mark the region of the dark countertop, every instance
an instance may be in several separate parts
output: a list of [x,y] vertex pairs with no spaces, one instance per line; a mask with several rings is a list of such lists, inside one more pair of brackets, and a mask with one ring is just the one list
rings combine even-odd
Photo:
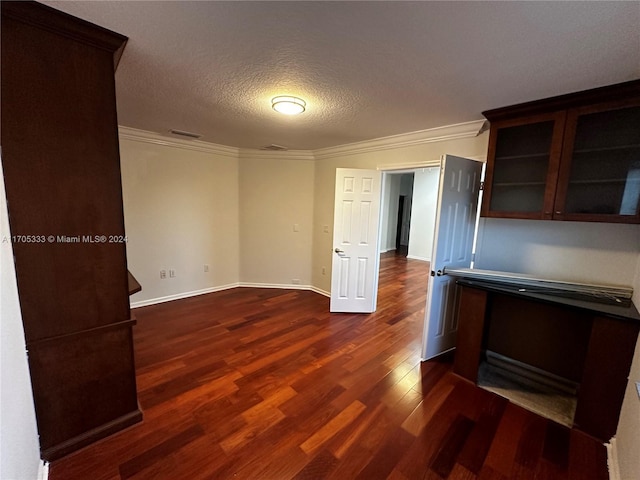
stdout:
[[459,277],[456,282],[457,284],[493,292],[505,294],[522,298],[527,298],[541,302],[574,308],[608,316],[628,321],[636,322],[640,323],[640,314],[632,302],[625,304],[604,303],[600,301],[588,300],[584,299],[587,295],[577,296],[569,296],[566,292],[562,294],[554,294],[534,292],[534,288],[527,286],[521,286],[511,283],[502,283],[498,281],[489,281]]

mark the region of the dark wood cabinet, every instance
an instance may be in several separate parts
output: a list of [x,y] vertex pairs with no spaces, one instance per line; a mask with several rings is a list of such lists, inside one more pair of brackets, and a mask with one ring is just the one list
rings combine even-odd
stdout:
[[133,319],[129,307],[121,182],[115,96],[114,72],[127,38],[34,2],[1,2],[1,130],[2,158],[17,279],[43,459],[52,460],[142,419],[137,403],[132,336]]
[[482,215],[488,217],[632,223],[640,223],[640,80],[622,84],[484,112],[491,125]]
[[[499,354],[518,363],[520,372],[524,363],[535,371],[550,374],[556,382],[560,379],[576,387],[573,427],[605,442],[615,434],[640,327],[640,315],[633,304],[623,307],[536,293],[524,293],[517,287],[490,282],[461,279],[458,282],[459,294],[457,345],[453,372],[475,383],[479,383],[480,366],[490,352]],[[534,388],[528,382],[526,388]]]

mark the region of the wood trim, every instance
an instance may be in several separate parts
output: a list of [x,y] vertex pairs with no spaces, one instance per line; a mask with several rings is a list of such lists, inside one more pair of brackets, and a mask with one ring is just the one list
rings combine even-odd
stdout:
[[118,64],[129,37],[127,37],[50,7],[33,1],[1,1],[0,5],[2,16],[7,17],[74,40],[113,53],[114,59],[114,71]]
[[483,115],[492,122],[499,121],[516,117],[521,117],[578,107],[585,104],[599,102],[615,101],[621,98],[640,98],[640,80],[634,80],[626,82],[562,95],[489,110],[482,112]]
[[89,335],[127,327],[132,327],[136,324],[136,320],[134,316],[129,319],[124,321],[103,325],[93,328],[50,337],[27,342],[27,347],[39,346],[46,343],[54,342],[71,337],[77,337]]
[[41,451],[43,459],[52,460],[57,459],[110,435],[142,421],[143,417],[142,410],[138,409],[91,430],[45,450]]
[[135,277],[131,274],[131,272],[127,270],[128,288],[129,296],[130,296],[141,291],[142,287]]

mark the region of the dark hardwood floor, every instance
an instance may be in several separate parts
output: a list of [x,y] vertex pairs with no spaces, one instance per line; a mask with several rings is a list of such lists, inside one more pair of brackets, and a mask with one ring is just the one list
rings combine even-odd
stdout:
[[605,448],[595,440],[537,416],[471,384],[451,373],[451,358],[420,363],[420,353],[428,264],[392,254],[382,255],[378,311],[372,315],[328,314],[329,299],[308,291],[240,288],[138,309],[134,335],[139,399],[145,421],[51,464],[50,480],[179,479],[397,479],[608,479]]

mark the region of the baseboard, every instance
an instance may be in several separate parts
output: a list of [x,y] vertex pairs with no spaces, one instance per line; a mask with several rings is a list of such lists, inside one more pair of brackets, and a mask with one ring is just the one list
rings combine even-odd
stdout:
[[238,283],[230,284],[221,286],[211,287],[194,291],[185,292],[141,301],[133,302],[129,303],[131,308],[137,308],[162,303],[182,299],[205,294],[226,290],[240,286],[239,282]]
[[40,462],[37,475],[37,480],[48,480],[49,472],[49,462],[43,460],[43,461]]
[[310,285],[309,290],[329,298],[331,297],[331,293],[327,291],[323,290],[313,286],[311,286]]
[[311,291],[330,298],[330,293],[318,288],[311,285],[282,284],[253,283],[246,282],[242,282],[238,285],[241,287],[258,288],[270,288],[279,289],[296,290],[300,290]]
[[431,261],[429,258],[412,255],[407,255],[407,258],[410,259],[422,261],[426,262],[430,262]]
[[605,444],[607,451],[607,461],[609,473],[609,480],[622,480],[620,475],[618,459],[617,448],[617,442],[614,436],[609,443]]
[[135,302],[131,302],[130,308],[136,308],[158,304],[191,297],[230,289],[239,287],[258,288],[267,288],[311,291],[330,298],[330,292],[325,291],[316,287],[309,285],[281,284],[254,283],[244,282],[240,282],[232,284],[176,294]]
[[41,451],[44,460],[51,461],[55,460],[119,431],[124,429],[141,421],[143,417],[141,411],[137,409],[133,411],[75,437]]

